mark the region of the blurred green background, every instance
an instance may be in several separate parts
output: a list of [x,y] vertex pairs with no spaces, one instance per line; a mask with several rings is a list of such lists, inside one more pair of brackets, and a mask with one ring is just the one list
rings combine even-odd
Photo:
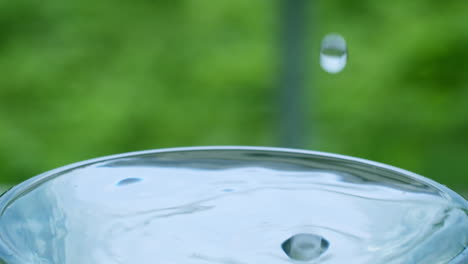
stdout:
[[[40,173],[62,165],[99,156],[131,151],[157,148],[204,145],[278,145],[278,117],[277,92],[278,88],[280,7],[277,1],[178,0],[166,1],[91,0],[71,1],[47,0],[7,0],[0,3],[0,184],[11,185]],[[466,21],[468,1],[380,1],[318,0],[309,2],[307,25],[306,81],[307,137],[303,148],[350,155],[377,161],[404,168],[434,179],[460,192],[468,192],[468,29]],[[348,41],[349,62],[345,70],[338,74],[325,73],[319,66],[320,40],[329,32],[338,32]]]

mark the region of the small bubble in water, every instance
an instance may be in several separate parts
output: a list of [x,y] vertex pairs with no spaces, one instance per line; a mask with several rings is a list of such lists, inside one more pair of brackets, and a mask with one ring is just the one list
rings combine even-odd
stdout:
[[142,181],[142,179],[140,178],[126,178],[121,180],[115,185],[120,186],[122,186],[131,184],[136,183]]
[[332,33],[325,36],[322,41],[320,53],[320,64],[323,69],[329,73],[335,74],[341,72],[345,68],[347,61],[347,47],[345,39],[341,35]]
[[291,237],[282,243],[281,247],[288,257],[294,260],[309,261],[315,259],[319,257],[327,250],[329,246],[329,242],[325,239],[319,235],[302,233],[301,234],[297,234]]

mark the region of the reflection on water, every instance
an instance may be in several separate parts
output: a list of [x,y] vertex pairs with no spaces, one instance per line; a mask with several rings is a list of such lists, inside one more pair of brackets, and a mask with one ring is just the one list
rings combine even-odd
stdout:
[[449,195],[427,184],[407,178],[405,184],[396,176],[374,167],[353,166],[340,170],[348,165],[338,160],[308,160],[304,157],[285,157],[281,160],[279,154],[252,156],[250,152],[235,158],[232,152],[207,152],[172,157],[158,154],[146,157],[96,163],[73,170],[59,177],[52,178],[21,196],[0,212],[0,257],[8,264],[39,263],[43,264],[122,263],[271,263],[290,263],[295,259],[319,263],[446,263],[462,251],[468,244],[468,220],[466,202],[458,197]]

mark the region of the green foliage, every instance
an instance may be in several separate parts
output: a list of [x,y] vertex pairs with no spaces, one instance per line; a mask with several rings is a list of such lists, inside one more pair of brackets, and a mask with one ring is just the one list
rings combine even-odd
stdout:
[[[108,1],[12,0],[0,2],[0,147],[0,182],[15,183],[52,168],[81,160],[115,153],[154,148],[199,145],[276,145],[277,124],[275,103],[278,63],[278,11],[271,1],[181,1]],[[465,21],[468,6],[461,1],[444,2],[436,1],[373,1],[321,0],[310,6],[309,73],[307,102],[309,111],[310,137],[306,148],[352,155],[391,164],[431,177],[456,189],[468,189],[468,114],[468,34]],[[318,68],[318,46],[322,37],[329,32],[338,32],[348,40],[350,55],[349,65],[341,74],[329,75]]]

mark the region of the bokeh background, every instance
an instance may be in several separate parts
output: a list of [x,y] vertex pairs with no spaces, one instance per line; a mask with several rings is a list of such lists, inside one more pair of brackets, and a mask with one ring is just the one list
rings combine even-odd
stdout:
[[[157,0],[97,0],[66,1],[58,0],[7,0],[0,3],[0,185],[10,186],[42,172],[73,162],[110,154],[156,148],[205,145],[246,145],[281,146],[278,126],[281,109],[277,101],[281,63],[281,40],[282,8],[278,1],[224,0]],[[304,140],[302,148],[350,155],[394,165],[429,177],[463,193],[468,193],[468,42],[468,1],[447,1],[408,0],[381,1],[317,0],[308,2],[306,10],[304,69]],[[330,32],[340,33],[348,42],[349,62],[344,71],[338,74],[329,74],[319,67],[320,40]]]

